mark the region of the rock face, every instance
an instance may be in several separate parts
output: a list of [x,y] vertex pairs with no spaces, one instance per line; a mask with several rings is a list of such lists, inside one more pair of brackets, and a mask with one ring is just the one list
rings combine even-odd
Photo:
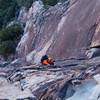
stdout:
[[[65,13],[64,19],[65,18],[64,22],[60,28],[58,32],[58,36],[59,35],[56,42],[55,43],[53,50],[52,48],[52,52],[55,56],[55,54],[59,57],[63,57],[74,56],[81,55],[82,53],[82,49],[86,48],[87,47],[91,44],[91,40],[93,37],[95,30],[95,26],[96,28],[95,24],[99,16],[99,8],[100,10],[99,4],[100,4],[98,0],[93,0],[92,2],[89,0],[76,0],[78,1],[74,2]],[[61,45],[61,49],[60,50],[58,49]],[[61,21],[62,23],[62,20]]]
[[[25,25],[24,33],[16,49],[19,58],[10,63],[4,62],[1,58],[0,61],[0,100],[100,100],[100,57],[95,56],[100,56],[100,33],[99,35],[100,29],[100,0],[64,0],[56,5],[47,9],[40,0],[35,0],[32,5],[28,12],[23,8],[20,12],[18,19],[21,23]],[[40,61],[43,54],[49,54],[55,58],[55,65],[45,66],[38,64]],[[94,57],[96,58],[90,59],[79,59],[85,56],[85,54],[90,58]],[[89,51],[87,49],[90,47]],[[71,59],[64,59],[69,58]]]
[[100,17],[99,17],[96,24],[97,24],[97,26],[92,40],[91,47],[99,47],[100,45]]
[[[37,17],[40,16],[41,18],[42,8],[43,10],[43,5],[41,1],[38,1],[34,2],[31,8],[30,7],[28,14],[27,12],[26,20],[27,18],[26,25],[24,30],[24,34],[22,38],[21,39],[21,40],[18,45],[16,49],[17,52],[20,58],[21,57],[27,55],[28,53],[32,51],[32,45],[34,40],[36,36],[36,33],[38,33],[37,26],[36,24],[40,24],[40,19]],[[23,17],[22,19],[24,19]]]
[[25,7],[22,7],[19,13],[18,20],[19,21],[23,24],[25,24],[27,20],[27,15],[28,13]]
[[0,100],[6,99],[9,100],[99,100],[100,98],[99,96],[100,92],[100,69],[100,57],[97,58],[89,60],[67,60],[61,61],[55,66],[39,66],[35,65],[19,67],[13,66],[12,68],[9,64],[9,69],[8,67],[0,68]]
[[27,55],[30,54],[27,59],[28,61],[33,60],[38,57],[40,57],[44,54],[46,53],[52,56],[56,59],[62,59],[70,57],[75,57],[84,56],[84,53],[88,47],[90,47],[99,46],[100,42],[99,30],[100,22],[99,24],[100,12],[100,1],[98,0],[67,0],[66,2],[60,3],[59,3],[53,7],[51,7],[47,10],[46,11],[41,1],[35,1],[32,5],[32,6],[29,10],[28,14],[27,15],[27,20],[24,32],[24,35],[19,43],[17,48],[17,52],[20,58]]
[[[100,0],[65,0],[52,7],[46,8],[40,0],[35,0],[29,10],[30,11],[26,11],[24,7],[20,12],[18,19],[21,23],[25,24],[24,33],[16,49],[19,58],[12,62],[13,63],[0,62],[0,66],[3,65],[0,69],[0,100],[100,100],[100,57],[96,57],[94,56],[100,56],[100,33],[99,35],[100,29]],[[40,61],[43,54],[49,54],[55,58],[55,65],[49,66],[45,66],[38,64]],[[85,57],[85,53],[89,58],[95,57],[95,58],[91,59],[80,59],[80,57]],[[90,50],[86,50],[89,48],[90,46]],[[34,63],[31,66],[30,63]],[[71,59],[64,59],[69,58]]]

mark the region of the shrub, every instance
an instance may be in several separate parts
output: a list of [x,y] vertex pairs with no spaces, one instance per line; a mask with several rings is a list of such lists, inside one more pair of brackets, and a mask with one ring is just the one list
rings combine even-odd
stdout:
[[14,54],[15,53],[15,49],[20,38],[21,34],[22,32],[23,34],[23,30],[20,25],[12,25],[14,26],[10,26],[6,28],[3,28],[0,32],[0,55],[4,56],[4,58],[7,58],[10,54]]
[[0,0],[0,28],[3,28],[1,27],[6,26],[6,24],[12,20],[16,17],[16,12],[17,12],[19,8],[17,2],[14,0]]
[[57,4],[58,0],[42,0],[44,4],[44,5],[48,5],[53,6]]
[[3,28],[0,32],[0,42],[10,40],[14,41],[14,40],[18,38],[21,33],[23,33],[23,31],[20,25],[15,25],[5,28]]
[[34,0],[16,0],[18,5],[19,5],[19,7],[25,6],[24,7],[28,8],[32,5],[33,1]]
[[0,55],[2,55],[6,60],[8,56],[13,53],[14,55],[15,51],[15,48],[16,46],[14,42],[10,40],[6,41],[2,41],[4,42],[0,43]]

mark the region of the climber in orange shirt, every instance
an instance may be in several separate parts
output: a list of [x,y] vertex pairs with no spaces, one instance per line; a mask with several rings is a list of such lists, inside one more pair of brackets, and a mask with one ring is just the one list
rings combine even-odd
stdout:
[[54,61],[55,62],[52,58],[47,56],[48,55],[44,55],[41,59],[42,66],[43,65],[54,65]]

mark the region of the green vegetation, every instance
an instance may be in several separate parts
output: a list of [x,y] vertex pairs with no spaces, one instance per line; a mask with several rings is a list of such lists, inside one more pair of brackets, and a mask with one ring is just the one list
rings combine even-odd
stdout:
[[29,8],[32,4],[33,0],[0,0],[0,29],[3,27],[5,27],[7,23],[8,23],[13,20],[15,20],[15,18],[17,18],[19,11],[19,10],[22,6],[26,6],[24,7]]
[[[8,23],[13,20],[15,20],[15,18],[17,18],[19,11],[19,10],[22,6],[26,6],[24,7],[29,8],[32,4],[33,1],[36,1],[34,0],[0,0],[0,29],[6,26],[7,24]],[[53,5],[57,4],[58,0],[42,0],[44,4],[45,5],[49,5],[53,6]]]
[[16,39],[17,39],[20,34],[21,32],[22,34],[22,29],[20,25],[15,25],[5,28],[3,28],[0,32],[0,42],[8,40],[12,40],[12,41]]
[[14,41],[12,41],[8,40],[10,41],[5,41],[1,43],[0,44],[0,55],[1,55],[6,59],[7,59],[9,55],[13,53],[13,55],[15,50],[15,46],[13,42]]
[[58,0],[42,0],[44,4],[44,5],[48,5],[53,6],[57,4]]
[[10,54],[14,54],[15,53],[15,49],[20,38],[21,34],[23,31],[21,26],[17,24],[15,24],[11,26],[7,27],[7,23],[8,25],[9,23],[17,18],[20,7],[17,1],[15,0],[0,0],[0,55],[4,56],[4,58],[7,58]]
[[0,0],[0,28],[5,27],[7,23],[15,19],[17,12],[19,8],[17,4],[14,0]]
[[[35,0],[0,0],[0,55],[3,55],[6,59],[10,54],[14,54],[15,53],[15,49],[17,45],[21,35],[22,32],[23,34],[23,30],[21,26],[17,24],[15,24],[11,26],[8,27],[7,25],[12,21],[16,20],[17,17],[21,7],[24,6],[28,9],[32,4],[33,1],[37,1]],[[46,5],[55,6],[53,5],[57,4],[58,0],[42,0],[44,4],[44,5],[48,6]]]
[[15,53],[15,49],[20,38],[21,34],[22,32],[23,34],[23,31],[20,25],[12,25],[14,26],[10,26],[6,28],[3,28],[0,32],[0,55],[4,56],[4,58],[7,58],[10,54],[14,54]]
[[34,0],[16,0],[19,7],[26,6],[24,7],[28,8],[32,5],[33,1]]

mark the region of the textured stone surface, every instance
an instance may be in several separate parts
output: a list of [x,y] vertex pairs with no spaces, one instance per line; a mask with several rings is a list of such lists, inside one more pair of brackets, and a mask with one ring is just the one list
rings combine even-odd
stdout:
[[93,38],[91,43],[91,47],[100,47],[100,17],[99,17],[96,24],[97,24],[97,25]]
[[[60,3],[54,6],[55,7],[50,7],[49,9],[45,11],[42,4],[40,2],[38,6],[42,9],[40,9],[34,10],[34,7],[38,7],[36,5],[38,4],[34,3],[33,4],[29,11],[28,16],[30,16],[26,23],[25,34],[22,38],[22,41],[19,43],[18,50],[19,55],[23,57],[30,53],[30,52],[35,50],[36,52],[33,53],[33,57],[34,56],[39,52],[45,54],[42,52],[44,52],[52,56],[56,59],[56,58],[59,59],[70,57],[77,57],[84,56],[84,53],[88,47],[93,46],[99,46],[99,39],[100,41],[99,34],[99,22],[100,12],[99,14],[100,8],[100,1],[98,0],[69,0],[71,1],[67,1],[67,3]],[[53,42],[51,43],[49,48],[45,49],[48,43],[53,36]],[[34,15],[35,14],[38,16],[34,17]],[[31,28],[26,28],[29,27]]]
[[[100,70],[100,57],[99,57],[88,60],[67,60],[56,62],[57,65],[53,66],[39,66],[35,65],[19,67],[15,67],[14,64],[11,70],[10,65],[4,68],[1,68],[0,71],[0,99],[6,99],[4,98],[11,100],[27,100],[25,99],[32,100],[71,100],[75,100],[75,95],[77,98],[77,100],[80,100],[80,97],[84,97],[84,95],[88,95],[86,96],[85,96],[84,100],[88,100],[86,99],[92,100],[88,98],[96,98],[94,99],[93,100],[98,100],[97,97],[98,93],[99,95],[99,90],[96,89],[96,87],[99,87],[99,82],[100,74],[99,76]],[[92,78],[96,77],[95,78],[95,79]],[[5,72],[5,76],[4,74]],[[94,88],[94,92],[93,90]],[[96,94],[97,92],[97,96]]]

